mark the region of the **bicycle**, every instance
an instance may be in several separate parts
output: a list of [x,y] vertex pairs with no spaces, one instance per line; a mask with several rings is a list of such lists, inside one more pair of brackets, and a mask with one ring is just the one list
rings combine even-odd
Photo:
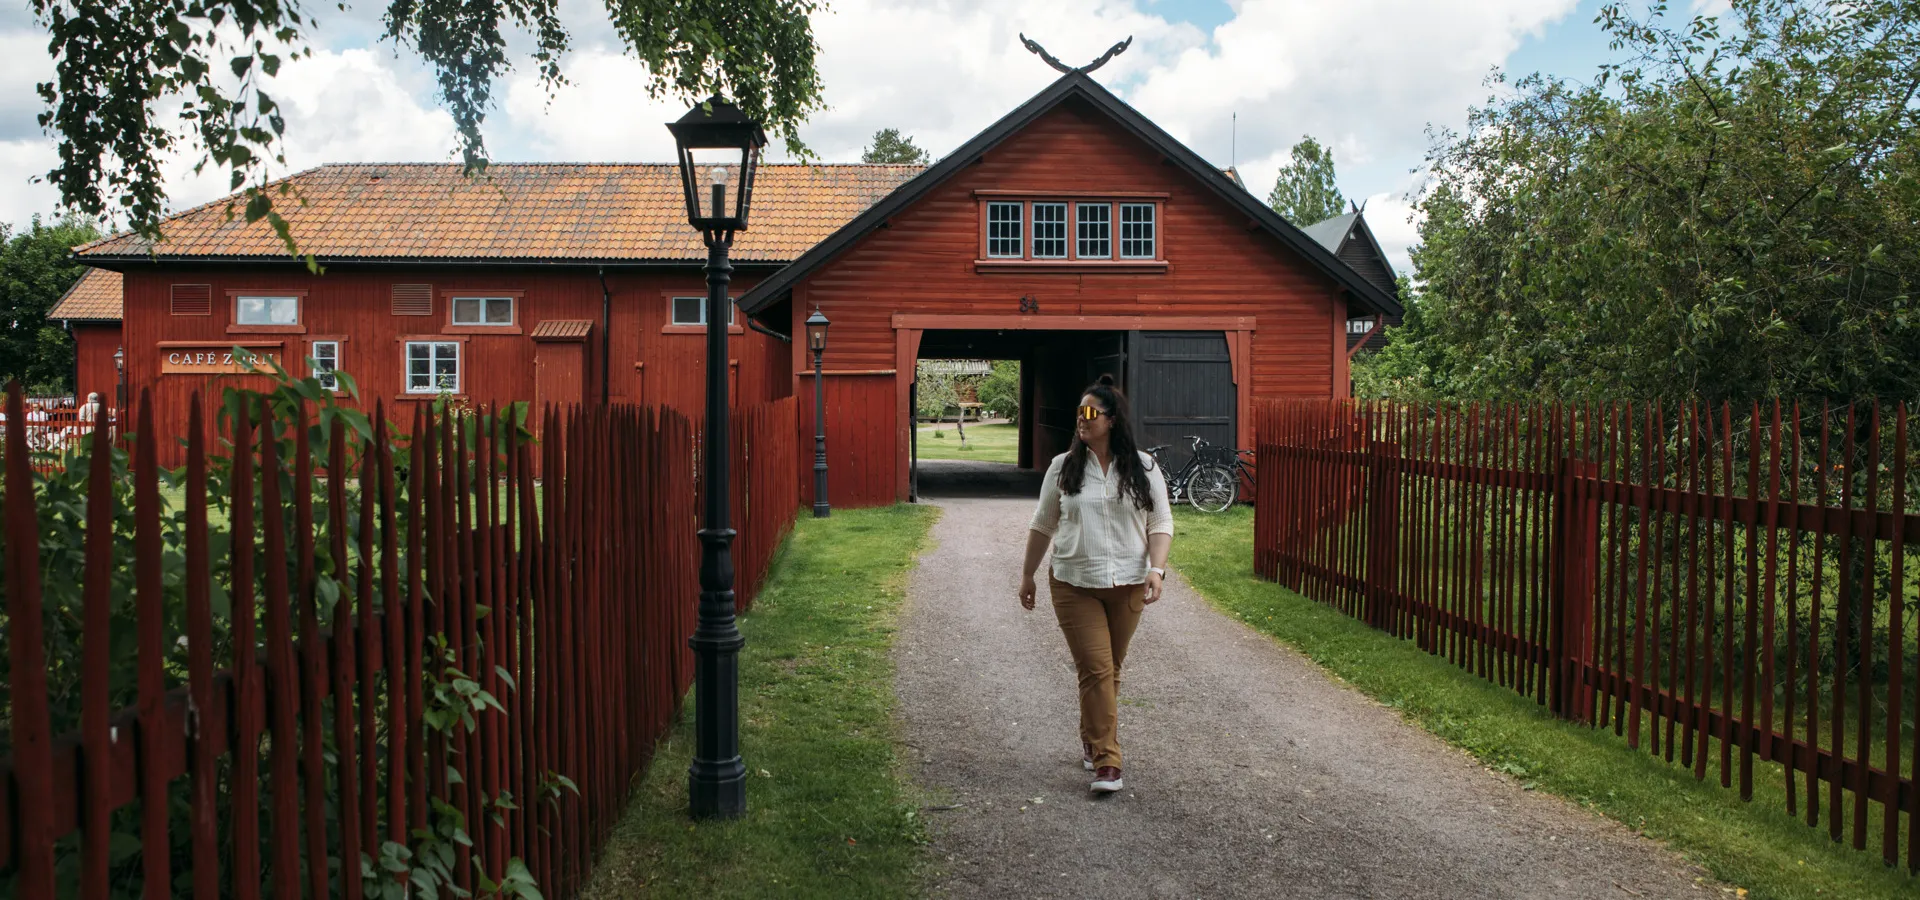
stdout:
[[[1251,450],[1235,450],[1228,454],[1229,448],[1218,447],[1195,435],[1182,436],[1192,441],[1192,453],[1184,466],[1167,476],[1169,498],[1172,503],[1186,502],[1203,512],[1220,512],[1230,507],[1237,500],[1239,480],[1243,476],[1252,479],[1252,472],[1242,460],[1243,456],[1252,457]],[[1169,448],[1167,444],[1147,449],[1157,463],[1164,463],[1161,452]]]

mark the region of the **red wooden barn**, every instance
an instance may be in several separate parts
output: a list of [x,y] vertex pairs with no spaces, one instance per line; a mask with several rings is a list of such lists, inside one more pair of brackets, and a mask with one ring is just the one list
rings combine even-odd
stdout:
[[1178,443],[1181,435],[1198,434],[1218,443],[1249,447],[1251,400],[1259,397],[1344,395],[1348,391],[1346,322],[1350,318],[1401,313],[1397,299],[1246,191],[1236,178],[1208,163],[1084,74],[1071,72],[747,292],[739,302],[748,314],[793,331],[817,307],[832,321],[827,371],[830,501],[862,505],[907,497],[911,375],[917,358],[1019,358],[1024,376],[1019,462],[1041,468],[1071,440],[1071,412],[1084,386],[1109,371],[1127,387],[1147,443]]
[[[1093,81],[1078,72],[1062,78],[933,166],[766,165],[756,183],[751,226],[734,248],[739,309],[730,354],[736,403],[812,393],[810,359],[792,337],[815,307],[833,320],[825,366],[832,502],[843,507],[889,503],[907,496],[911,377],[918,358],[1022,359],[1021,464],[1040,467],[1065,446],[1078,392],[1101,372],[1114,372],[1131,391],[1151,443],[1193,434],[1246,447],[1252,398],[1345,394],[1347,320],[1401,312],[1395,297]],[[700,409],[702,245],[687,223],[673,165],[493,165],[483,180],[466,180],[453,165],[328,165],[287,179],[305,205],[285,205],[302,250],[316,255],[324,275],[291,260],[265,225],[228,217],[225,200],[168,219],[159,244],[122,234],[80,249],[83,262],[123,274],[128,396],[153,391],[166,433],[184,428],[186,392],[240,379],[225,354],[235,344],[279,357],[299,374],[336,367],[352,374],[366,403],[376,397],[401,410],[446,390],[476,402],[642,402]],[[796,467],[811,470],[811,403],[804,403]],[[82,345],[82,372],[101,351]]]

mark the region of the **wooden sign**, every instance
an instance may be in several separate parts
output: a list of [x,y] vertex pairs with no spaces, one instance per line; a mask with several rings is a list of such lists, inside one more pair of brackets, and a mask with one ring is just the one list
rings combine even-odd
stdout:
[[[248,368],[236,355],[232,344],[217,345],[163,345],[159,348],[161,361],[161,374],[219,375],[248,374]],[[267,346],[256,346],[246,348],[260,358],[255,364],[256,370],[268,371],[268,360],[279,358],[279,344]]]

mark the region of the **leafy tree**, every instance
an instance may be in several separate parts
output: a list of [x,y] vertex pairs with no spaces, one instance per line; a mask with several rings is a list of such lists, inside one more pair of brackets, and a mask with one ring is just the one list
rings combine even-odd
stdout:
[[1282,167],[1268,199],[1269,205],[1289,221],[1299,225],[1306,225],[1339,215],[1345,210],[1346,202],[1336,185],[1334,160],[1330,148],[1325,148],[1310,136],[1305,136],[1292,148],[1290,162]]
[[[50,34],[56,76],[37,88],[47,107],[39,122],[59,138],[60,163],[46,176],[59,188],[64,205],[92,219],[123,213],[136,231],[155,238],[166,205],[160,160],[183,149],[200,155],[195,170],[209,166],[230,173],[232,190],[245,189],[246,220],[267,219],[291,252],[298,253],[293,234],[274,206],[289,193],[284,183],[270,191],[264,175],[268,161],[284,164],[285,121],[279,103],[265,90],[283,62],[311,55],[307,37],[320,21],[292,0],[30,0],[30,7]],[[785,140],[791,153],[808,155],[796,131],[808,113],[821,107],[821,81],[814,65],[817,46],[808,20],[819,0],[605,0],[612,24],[649,73],[643,85],[649,96],[697,99],[722,93]],[[441,98],[458,128],[458,146],[469,173],[483,172],[488,161],[481,128],[493,99],[493,82],[512,65],[502,28],[509,24],[533,34],[532,59],[547,90],[566,83],[561,65],[570,37],[558,14],[560,0],[387,0],[384,38],[415,51],[436,71]],[[180,125],[168,124],[162,111],[180,102]]]
[[1503,96],[1472,112],[1464,133],[1439,133],[1431,159],[1435,184],[1419,201],[1425,217],[1413,260],[1423,290],[1406,327],[1391,334],[1373,375],[1397,392],[1580,399],[1689,396],[1736,400],[1779,395],[1841,397],[1920,397],[1920,328],[1912,293],[1920,271],[1920,5],[1886,0],[1832,4],[1810,0],[1733,0],[1725,14],[1670,21],[1662,4],[1638,20],[1609,3],[1599,18],[1625,55],[1587,86],[1536,75],[1500,86]]
[[869,163],[915,164],[924,165],[930,163],[930,155],[913,143],[911,136],[901,134],[897,129],[887,128],[876,132],[870,146],[863,151],[862,162]]
[[46,316],[54,304],[77,280],[86,268],[71,259],[71,248],[98,238],[98,233],[85,222],[69,217],[48,225],[36,216],[29,227],[15,234],[9,225],[0,224],[0,311],[0,384],[16,378],[33,389],[70,388],[74,355],[71,338]]
[[977,388],[977,398],[985,407],[1018,422],[1020,413],[1020,362],[1010,360],[992,361],[990,372],[981,378]]

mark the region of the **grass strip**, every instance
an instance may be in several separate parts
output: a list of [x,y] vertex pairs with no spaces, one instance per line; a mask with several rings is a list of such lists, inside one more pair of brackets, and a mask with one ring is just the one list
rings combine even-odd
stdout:
[[1661,841],[1727,883],[1747,889],[1753,898],[1884,898],[1920,896],[1920,880],[1880,862],[1877,831],[1864,852],[1827,839],[1824,808],[1818,830],[1786,813],[1779,765],[1756,766],[1754,801],[1742,803],[1737,790],[1720,788],[1714,752],[1705,782],[1604,730],[1561,721],[1533,702],[1297,593],[1256,577],[1252,571],[1253,510],[1241,506],[1217,516],[1177,509],[1172,560],[1183,576],[1216,608],[1296,649],[1334,675],[1447,741],[1473,754],[1491,770],[1515,776],[1526,787],[1562,796]]
[[694,824],[688,819],[686,790],[693,738],[692,697],[611,838],[584,896],[590,898],[667,897],[916,897],[923,883],[925,834],[917,811],[922,803],[897,760],[891,646],[908,578],[937,513],[930,507],[900,505],[878,509],[834,510],[829,519],[801,518],[750,614],[739,619],[747,641],[740,658],[741,749],[748,769],[747,816],[737,821]]
[[925,460],[967,460],[1013,464],[1017,461],[1018,439],[1018,426],[1014,424],[968,424],[965,429],[966,439],[964,448],[952,423],[938,425],[922,425],[918,430],[918,458]]

